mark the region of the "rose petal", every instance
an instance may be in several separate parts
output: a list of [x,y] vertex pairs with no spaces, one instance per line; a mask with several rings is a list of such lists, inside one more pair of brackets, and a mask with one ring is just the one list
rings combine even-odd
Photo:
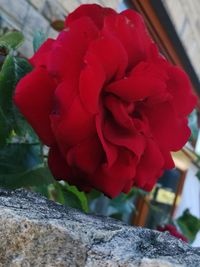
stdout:
[[[148,97],[153,95],[162,94],[166,89],[166,85],[165,81],[167,78],[166,74],[160,69],[158,64],[158,66],[154,64],[149,62],[150,63],[141,63],[136,67],[133,70],[130,77],[126,77],[123,79],[112,83],[105,88],[105,91],[112,93],[116,95],[126,101],[139,101],[143,100]],[[145,74],[145,79],[144,77]]]
[[30,63],[34,66],[36,67],[41,66],[46,66],[48,58],[55,40],[48,38],[40,47],[37,51],[33,56],[33,57],[29,59]]
[[82,5],[73,12],[68,15],[65,22],[65,27],[68,27],[73,21],[85,16],[90,18],[96,25],[100,30],[102,28],[105,17],[108,16],[116,14],[116,13],[113,9],[109,8],[104,8],[99,5],[95,4],[85,4],[83,5]]
[[78,94],[77,88],[73,86],[70,82],[67,81],[63,81],[65,82],[60,83],[56,89],[55,92],[55,104],[53,112],[54,113],[60,116],[65,115],[68,111],[73,103]]
[[130,25],[134,25],[136,31],[136,28],[139,34],[139,37],[141,40],[143,47],[144,45],[144,50],[147,57],[148,57],[149,50],[152,45],[154,44],[152,39],[147,30],[143,17],[138,13],[130,9],[129,9],[122,11],[120,14],[124,16],[130,20],[131,22],[131,23],[129,22]]
[[48,164],[51,171],[54,177],[58,180],[68,180],[66,179],[72,176],[70,167],[68,166],[67,162],[59,150],[57,146],[54,146],[50,148],[48,158]]
[[187,118],[183,119],[178,117],[174,108],[172,104],[168,101],[164,101],[155,105],[146,106],[143,110],[148,118],[151,131],[154,137],[161,147],[162,148],[169,151],[176,151],[182,148],[182,147],[187,141],[190,135],[190,131],[187,125]]
[[98,112],[100,99],[100,94],[102,90],[104,82],[105,82],[105,73],[101,65],[98,60],[94,55],[90,54],[91,55],[87,55],[84,61],[85,61],[85,65],[80,74],[79,88],[81,100],[85,107],[88,111],[94,114]]
[[108,34],[112,34],[119,39],[119,40],[124,47],[127,53],[129,62],[129,69],[130,69],[141,61],[145,60],[147,57],[148,47],[152,40],[144,37],[146,33],[141,16],[135,12],[130,16],[129,15],[131,12],[123,12],[120,14],[106,17],[105,20],[103,30],[104,35]]
[[118,156],[118,152],[116,146],[113,145],[109,142],[105,140],[104,135],[102,131],[103,125],[103,114],[100,113],[96,115],[96,127],[97,133],[101,143],[106,155],[107,161],[107,163],[109,167],[113,165],[116,160]]
[[101,163],[103,160],[105,156],[100,142],[97,136],[96,135],[92,137],[87,139],[68,150],[67,155],[67,161],[70,166],[74,166],[83,171],[90,174],[94,173],[97,168]]
[[[65,109],[65,99],[60,97],[57,98],[60,113],[51,115],[52,128],[58,142],[67,147],[79,143],[85,139],[90,137],[96,132],[95,125],[95,119],[84,107],[81,101],[79,96],[76,96],[68,109]],[[59,89],[62,90],[61,87],[56,90],[56,94],[59,94]],[[62,96],[65,97],[65,95]]]
[[127,129],[134,129],[134,124],[132,119],[129,113],[132,113],[134,110],[134,105],[133,103],[129,104],[116,97],[112,95],[108,95],[105,97],[103,102],[105,106],[111,113],[116,123],[120,126]]
[[84,179],[80,176],[79,177],[73,174],[73,171],[71,167],[69,167],[66,161],[60,152],[57,146],[54,146],[50,148],[48,159],[48,164],[51,171],[54,177],[58,180],[64,180],[73,185],[75,185],[81,190],[83,190],[87,192],[90,191],[91,188],[90,187]]
[[107,120],[105,123],[103,130],[105,138],[111,143],[114,145],[120,146],[124,147],[132,152],[137,156],[138,160],[139,160],[144,151],[144,150],[146,143],[144,136],[139,134],[136,132],[131,132],[119,127],[118,125],[112,122]]
[[48,73],[45,68],[40,67],[35,69],[30,73],[25,76],[18,84],[15,92],[14,99],[15,103],[39,136],[43,142],[45,144],[49,146],[55,143],[55,139],[52,132],[49,116],[52,110],[53,106],[53,97],[54,91],[56,87],[56,84],[52,78]]
[[153,140],[149,139],[147,141],[146,148],[140,161],[139,165],[137,166],[137,170],[135,178],[134,185],[135,185],[146,190],[150,191],[155,184],[157,180],[161,175],[161,173],[163,169],[164,164],[164,160],[162,155],[157,145]]
[[171,155],[170,151],[165,150],[162,148],[160,148],[160,150],[163,156],[165,162],[164,167],[164,169],[173,169],[175,166],[174,162]]
[[192,90],[190,82],[188,77],[183,70],[182,70],[178,67],[174,66],[170,66],[169,71],[168,69],[169,75],[169,79],[167,84],[167,88],[170,93],[173,97],[173,104],[176,111],[180,116],[186,116],[190,113],[191,113],[197,101],[197,99],[192,92]]
[[98,31],[91,19],[86,17],[83,17],[70,24],[70,27],[61,32],[58,37],[52,48],[51,55],[50,53],[48,64],[48,69],[51,74],[61,80],[67,79],[72,83],[78,84],[78,79],[81,70],[83,66],[83,58],[91,41],[97,37]]
[[[120,42],[117,38],[112,35],[103,36],[103,34],[100,38],[92,42],[90,46],[89,45],[88,53],[86,53],[90,56],[92,54],[96,56],[97,60],[102,66],[106,75],[106,80],[107,82],[111,80],[112,79],[120,79],[124,76],[128,63],[128,58],[125,50]],[[87,54],[85,59],[88,62],[87,56]]]
[[133,178],[135,174],[136,165],[136,161],[133,155],[129,152],[125,150],[121,149],[122,150],[118,153],[118,157],[115,163],[110,167],[107,164],[102,166],[99,170],[97,170],[95,175],[91,177],[90,182],[92,186],[101,191],[106,195],[112,198],[116,197],[118,195],[123,191],[127,191],[127,183],[131,184],[133,180]]

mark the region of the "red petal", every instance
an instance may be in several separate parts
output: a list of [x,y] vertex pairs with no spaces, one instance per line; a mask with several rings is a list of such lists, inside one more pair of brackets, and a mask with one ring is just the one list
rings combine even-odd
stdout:
[[127,184],[132,184],[133,178],[135,174],[135,171],[136,161],[133,155],[127,151],[122,149],[119,153],[118,155],[119,155],[115,163],[110,167],[108,165],[104,165],[98,170],[97,171],[93,177],[91,177],[91,185],[95,187],[97,189],[103,192],[108,196],[112,198],[116,197],[118,195],[123,191],[127,191]]
[[67,160],[70,166],[74,166],[80,169],[84,172],[92,174],[93,173],[94,173],[97,168],[101,163],[104,157],[104,153],[101,145],[97,136],[95,134],[95,136],[85,140],[68,150],[67,155]]
[[161,150],[160,148],[162,154],[165,161],[164,167],[162,168],[167,169],[171,169],[175,167],[175,165],[171,155],[170,151],[167,151],[161,148]]
[[125,102],[124,102],[118,98],[113,96],[114,95],[109,95],[105,97],[104,98],[104,104],[107,109],[111,112],[114,119],[117,124],[122,127],[131,130],[129,129],[134,129],[134,124],[132,119],[129,114],[130,113],[132,113],[134,109],[134,104],[129,104]]
[[81,70],[83,66],[83,58],[91,41],[97,37],[98,31],[92,20],[86,17],[84,17],[77,20],[70,24],[70,27],[66,29],[60,33],[52,48],[52,51],[49,58],[48,64],[48,68],[51,74],[54,75],[63,81],[64,78],[78,85],[78,79]]
[[152,39],[151,38],[149,34],[146,26],[142,16],[138,13],[130,9],[129,9],[122,11],[121,14],[122,15],[129,19],[132,22],[128,24],[134,25],[137,30],[139,34],[139,38],[140,38],[142,43],[144,47],[145,53],[148,53],[149,48],[154,44]]
[[84,4],[86,5],[82,5],[73,12],[67,16],[69,17],[66,18],[65,25],[66,27],[70,26],[70,25],[73,21],[86,16],[90,18],[96,25],[100,30],[102,28],[105,17],[107,16],[116,14],[116,13],[113,9],[109,8],[104,8],[96,4]]
[[48,164],[51,171],[54,177],[58,180],[64,180],[68,182],[73,185],[77,185],[76,186],[81,189],[79,190],[90,191],[90,188],[91,189],[89,185],[87,185],[86,181],[73,174],[73,169],[70,167],[68,165],[64,158],[60,152],[57,146],[55,146],[50,148],[48,159]]
[[[59,95],[59,90],[62,90],[61,86],[56,92],[58,96],[57,98],[59,110],[58,114],[51,114],[51,118],[53,130],[57,140],[62,146],[68,146],[75,145],[79,143],[85,139],[91,136],[96,132],[95,125],[94,117],[86,110],[82,104],[79,96],[76,96],[72,102],[69,108],[65,108],[65,95],[61,93]],[[68,101],[66,98],[66,103]]]
[[60,152],[57,146],[54,146],[50,148],[48,158],[48,164],[51,171],[54,177],[58,180],[67,180],[67,178],[71,177],[71,172],[70,168],[67,163],[66,161]]
[[148,140],[143,156],[141,158],[139,165],[137,166],[137,170],[134,184],[139,187],[144,189],[150,191],[155,184],[157,180],[161,175],[161,171],[163,170],[164,162],[163,157],[157,145],[153,140],[149,139]]
[[45,144],[50,146],[55,142],[51,127],[50,122],[49,116],[52,110],[53,106],[53,97],[56,86],[55,82],[45,69],[40,67],[35,69],[30,73],[25,76],[18,84],[15,93],[14,97],[14,101],[22,113],[27,119],[37,133],[41,139]]
[[78,91],[77,93],[77,88],[73,86],[70,82],[66,81],[65,81],[61,83],[60,83],[56,89],[55,92],[55,107],[54,105],[55,110],[53,110],[53,114],[54,113],[57,115],[63,116],[62,115],[67,113],[76,97],[77,97]]
[[139,134],[136,131],[135,133],[133,132],[127,131],[119,127],[114,123],[110,121],[107,120],[105,123],[103,131],[104,131],[104,135],[107,140],[111,143],[118,146],[124,147],[129,150],[133,152],[137,157],[139,159],[141,156],[143,154],[146,142],[144,136]]
[[181,116],[186,116],[190,113],[191,113],[197,101],[197,99],[192,92],[192,88],[188,77],[185,72],[178,67],[172,66],[170,66],[169,71],[169,80],[167,84],[167,88],[173,97],[173,101],[174,107],[177,113]]
[[168,101],[163,102],[153,105],[148,106],[150,107],[142,108],[148,118],[151,131],[155,139],[164,150],[171,151],[176,151],[182,148],[182,147],[187,141],[190,135],[190,131],[187,125],[187,120],[178,117],[175,111],[173,105]]
[[[118,96],[124,100],[129,102],[141,100],[153,95],[162,94],[164,90],[165,92],[166,86],[166,85],[165,81],[167,77],[165,73],[161,70],[160,69],[158,64],[158,66],[152,63],[141,63],[136,67],[134,68],[132,72],[130,77],[126,78],[123,79],[112,83],[105,88],[106,91],[114,94]],[[145,79],[144,77],[145,74]]]
[[148,47],[151,42],[152,42],[150,38],[144,38],[144,35],[146,35],[146,29],[144,26],[141,16],[133,11],[129,11],[133,14],[130,17],[127,12],[124,12],[119,15],[111,16],[105,18],[105,21],[103,31],[104,34],[112,34],[118,38],[121,43],[124,47],[127,53],[129,61],[129,67],[131,68],[141,61],[146,59],[149,48]]
[[53,45],[55,41],[55,40],[49,38],[49,39],[46,40],[41,46],[38,50],[33,56],[33,57],[29,59],[30,63],[34,66],[46,66],[49,55],[49,54],[51,51]]
[[103,126],[103,116],[100,112],[96,117],[96,125],[97,133],[101,143],[106,155],[107,161],[108,166],[112,166],[116,160],[118,155],[118,152],[116,146],[114,146],[109,142],[105,140],[104,135],[102,130]]
[[[119,79],[123,77],[128,64],[128,60],[126,52],[122,45],[118,39],[112,35],[103,36],[102,34],[101,38],[97,39],[98,40],[93,41],[89,47],[88,52],[89,56],[92,54],[96,56],[97,60],[102,66],[106,75],[106,81],[110,81],[112,79]],[[87,55],[85,61],[87,61],[88,63]]]
[[86,109],[90,112],[94,114],[98,112],[99,106],[99,97],[105,81],[105,73],[102,67],[95,56],[94,56],[90,54],[86,56],[85,61],[84,59],[86,65],[85,66],[82,70],[80,76],[79,86],[80,94],[81,99]]

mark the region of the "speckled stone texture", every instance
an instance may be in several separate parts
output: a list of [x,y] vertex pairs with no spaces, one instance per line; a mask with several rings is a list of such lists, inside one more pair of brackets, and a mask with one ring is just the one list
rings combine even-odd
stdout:
[[5,267],[23,266],[24,267],[34,266],[61,267],[85,266],[90,267],[100,266],[118,267],[168,267],[175,266],[200,267],[200,249],[193,249],[188,245],[166,234],[146,229],[132,227],[125,225],[118,221],[107,218],[87,215],[73,209],[67,208],[48,200],[40,195],[22,190],[10,191],[0,190],[0,266]]

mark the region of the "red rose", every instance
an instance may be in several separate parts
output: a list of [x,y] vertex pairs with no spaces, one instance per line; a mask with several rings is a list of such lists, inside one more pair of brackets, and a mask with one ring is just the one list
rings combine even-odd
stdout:
[[188,242],[188,239],[178,231],[176,227],[172,225],[168,224],[166,225],[162,227],[163,226],[158,226],[157,229],[158,231],[163,232],[168,232],[173,236],[177,238],[182,240],[183,241]]
[[173,168],[174,164],[169,151],[177,151],[184,145],[190,134],[186,116],[192,111],[196,100],[192,93],[188,77],[180,68],[173,66],[162,56],[148,34],[141,16],[133,10],[127,10],[117,14],[114,10],[96,5],[82,5],[67,17],[65,27],[56,40],[48,39],[30,60],[34,67],[33,71],[22,79],[17,86],[14,101],[35,130],[43,142],[50,147],[49,158],[49,166],[56,179],[63,179],[85,191],[95,188],[103,192],[110,197],[115,197],[121,192],[127,193],[134,185],[150,191],[165,169]]

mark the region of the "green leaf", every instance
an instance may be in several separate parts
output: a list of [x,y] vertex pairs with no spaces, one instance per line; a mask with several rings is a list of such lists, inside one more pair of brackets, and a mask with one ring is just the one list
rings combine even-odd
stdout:
[[32,66],[30,65],[26,59],[12,57],[12,56],[8,55],[5,60],[0,73],[0,105],[3,110],[5,114],[11,110],[12,108],[12,100],[13,92],[17,83],[19,82],[19,80],[32,70]]
[[191,214],[188,209],[186,209],[181,217],[178,218],[176,222],[177,222],[182,232],[190,241],[191,243],[195,238],[197,233],[200,229],[200,220]]
[[14,144],[8,144],[4,147],[0,149],[0,175],[20,173],[32,168],[42,163],[40,156],[39,144],[37,145],[33,145],[16,143]]
[[16,57],[14,57],[14,62],[15,78],[15,84],[16,84],[27,74],[33,70],[33,68],[31,64],[24,58]]
[[70,186],[70,185],[66,183],[67,190],[75,195],[80,201],[82,208],[82,209],[84,212],[88,212],[88,201],[85,193],[84,192],[80,192],[75,186]]
[[[12,114],[14,118],[14,121],[13,128],[17,134],[21,135],[25,135],[27,134],[29,135],[36,141],[37,138],[33,130],[29,124],[27,122],[23,116],[18,110],[17,108],[13,103],[12,99],[11,98],[12,104]],[[32,71],[33,68],[27,60],[23,58],[19,58],[18,57],[14,58],[14,64],[15,80],[14,87],[13,91],[15,90],[16,84],[27,74]],[[13,96],[13,92],[12,93]]]
[[4,146],[6,143],[7,137],[9,136],[10,130],[10,129],[5,116],[1,108],[0,109],[0,146]]
[[14,58],[11,56],[7,56],[1,70],[0,75],[0,105],[6,116],[6,114],[11,112],[12,102],[12,97],[16,79],[15,78],[15,67]]
[[23,172],[10,174],[0,174],[0,183],[1,187],[14,189],[23,187],[27,187],[41,185],[46,185],[50,184],[55,181],[54,180],[48,168],[43,166],[44,165],[38,165],[38,166]]
[[51,194],[51,199],[53,199],[53,200],[69,207],[75,208],[84,211],[84,209],[79,196],[75,193],[72,191],[67,189],[65,183],[63,184],[64,183],[55,182],[52,186],[50,190]]
[[0,72],[1,70],[7,55],[7,53],[4,49],[3,51],[0,47]]
[[[69,207],[75,208],[81,210],[85,212],[88,212],[88,208],[87,199],[84,193],[77,190],[78,189],[74,186],[69,186],[66,182],[62,181],[63,182],[55,182],[49,186],[48,191],[49,192],[48,195],[50,198],[50,199],[60,203]],[[42,192],[43,194],[44,189],[43,187],[39,192]],[[36,189],[35,187],[34,190],[38,191],[37,187]],[[47,193],[44,194],[47,195]]]
[[35,186],[39,186],[46,185],[50,184],[54,182],[54,180],[49,170],[43,163],[40,157],[40,152],[39,145],[35,145],[23,144],[15,143],[17,144],[9,144],[4,147],[0,149],[0,187],[13,189],[17,188]]
[[50,197],[49,192],[49,187],[51,184],[50,185],[42,184],[41,186],[41,184],[37,186],[31,186],[31,190],[35,192],[39,193],[47,198],[48,198]]
[[46,40],[47,39],[47,35],[44,33],[40,31],[37,31],[34,36],[33,39],[33,48],[35,53]]
[[24,37],[22,33],[17,31],[11,31],[13,32],[8,32],[2,36],[0,38],[0,47],[4,47],[8,49],[8,50],[15,49],[22,45],[22,44],[24,41]]
[[0,145],[4,145],[6,141],[6,139],[9,135],[11,131],[13,126],[14,120],[12,109],[13,105],[12,100],[12,96],[14,88],[15,80],[15,76],[14,69],[13,64],[14,66],[14,61],[12,57],[11,56],[7,56],[5,61],[2,67],[2,69],[0,73],[0,110],[1,108],[0,115],[1,124],[0,131]]
[[[0,106],[1,110],[0,119],[4,125],[5,130],[7,131],[1,131],[4,127],[0,127],[0,139],[5,140],[9,135],[13,128],[14,129],[20,129],[17,125],[22,116],[19,112],[16,111],[16,108],[13,103],[13,93],[17,84],[19,80],[32,70],[32,66],[30,65],[26,59],[19,58],[8,55],[5,60],[0,73]],[[2,118],[4,118],[4,122],[3,120]]]
[[64,190],[63,193],[64,198],[64,202],[63,204],[67,205],[65,206],[70,206],[70,207],[78,209],[83,210],[83,207],[79,197],[77,197],[77,195],[72,192],[68,190]]

